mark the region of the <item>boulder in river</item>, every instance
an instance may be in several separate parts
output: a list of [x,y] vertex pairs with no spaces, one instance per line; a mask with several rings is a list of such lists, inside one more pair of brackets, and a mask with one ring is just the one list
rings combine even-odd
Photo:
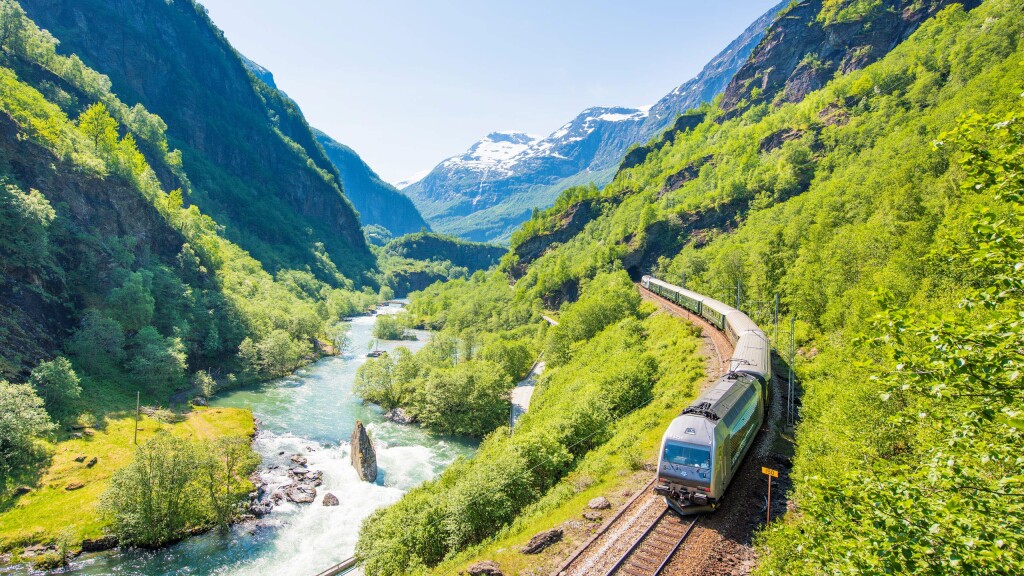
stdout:
[[327,492],[324,497],[322,503],[323,506],[338,506],[340,503],[339,499],[333,493]]
[[315,487],[303,484],[293,484],[284,488],[285,496],[291,501],[295,503],[311,503],[315,500],[316,492]]
[[415,422],[415,419],[411,416],[401,407],[396,407],[384,413],[384,418],[390,421],[401,424],[411,424]]
[[377,477],[377,467],[375,451],[371,441],[361,421],[357,421],[352,435],[351,444],[351,461],[359,476],[362,480],[370,482],[375,482]]

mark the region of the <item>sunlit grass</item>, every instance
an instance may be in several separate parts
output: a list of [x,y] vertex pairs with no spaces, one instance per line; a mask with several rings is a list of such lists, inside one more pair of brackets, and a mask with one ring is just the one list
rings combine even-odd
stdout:
[[[119,415],[105,418],[95,426],[79,432],[81,438],[69,437],[52,445],[52,459],[38,483],[30,492],[15,499],[0,503],[0,550],[9,550],[31,544],[54,542],[64,531],[76,545],[86,538],[97,538],[103,535],[103,524],[98,512],[100,498],[114,473],[128,464],[133,456],[134,417]],[[161,430],[183,437],[205,439],[231,435],[251,436],[256,428],[251,411],[231,408],[198,409],[188,414],[182,421],[169,424],[144,415],[139,424],[138,440],[140,445]],[[81,483],[82,487],[73,491],[66,488],[74,483]],[[94,457],[97,461],[91,468],[87,465]]]

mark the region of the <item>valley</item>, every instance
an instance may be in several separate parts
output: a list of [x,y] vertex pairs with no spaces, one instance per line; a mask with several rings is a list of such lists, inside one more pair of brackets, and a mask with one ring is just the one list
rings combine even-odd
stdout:
[[[221,29],[204,5],[193,0],[0,0],[0,574],[317,574],[349,559],[362,576],[652,574],[1011,574],[1024,571],[1024,419],[1020,379],[1024,280],[1024,15],[1013,0],[799,0],[770,7],[688,80],[648,107],[591,106],[547,136],[497,130],[400,189],[379,176],[395,170],[349,138],[383,138],[397,159],[422,143],[354,123],[349,133],[300,80],[330,77],[352,92],[412,83],[380,92],[380,112],[412,119],[435,113],[471,117],[467,106],[423,111],[413,78],[392,78],[405,65],[436,70],[429,80],[465,97],[488,74],[458,66],[476,56],[440,30],[459,25],[469,39],[503,6],[464,6],[458,14],[411,5],[383,17],[376,6],[335,6],[366,27],[395,22],[423,48],[408,60],[339,51],[337,69],[266,68],[238,52],[239,19]],[[523,7],[523,20],[503,16],[525,43],[477,43],[473,50],[499,50],[508,65],[547,49],[525,41],[547,21]],[[304,33],[257,38],[291,54],[344,41]],[[664,53],[635,40],[628,69],[609,70],[609,87]],[[549,57],[565,76],[565,86],[532,86],[535,93],[595,84]],[[691,14],[673,23],[673,35],[702,33]],[[566,63],[583,33],[562,27]],[[595,7],[578,21],[629,19]],[[623,39],[584,38],[595,55]],[[454,60],[425,63],[438,47],[457,51]],[[396,37],[373,48],[385,53],[406,41]],[[651,3],[655,17],[678,8]],[[376,69],[342,66],[365,59]]]

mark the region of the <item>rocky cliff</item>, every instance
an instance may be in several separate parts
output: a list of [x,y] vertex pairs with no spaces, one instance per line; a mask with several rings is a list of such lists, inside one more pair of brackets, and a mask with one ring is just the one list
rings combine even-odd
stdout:
[[746,63],[738,70],[724,91],[721,107],[730,117],[760,102],[797,102],[813,91],[822,87],[837,74],[844,74],[864,67],[882,57],[910,36],[921,23],[943,8],[954,3],[962,4],[969,9],[979,5],[981,0],[892,0],[884,2],[804,0],[792,3],[769,29]]
[[359,213],[363,226],[380,226],[386,229],[395,237],[430,228],[411,200],[392,185],[382,180],[368,164],[351,148],[336,141],[319,130],[313,130],[317,140],[324,150],[329,160],[335,165],[341,176],[344,191]]

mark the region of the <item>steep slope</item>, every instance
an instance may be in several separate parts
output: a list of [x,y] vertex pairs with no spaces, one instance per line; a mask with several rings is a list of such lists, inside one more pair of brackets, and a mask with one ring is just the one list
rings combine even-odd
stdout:
[[922,2],[915,0],[900,0],[883,2],[872,0],[806,0],[790,5],[782,16],[725,89],[721,106],[727,113],[736,114],[749,106],[764,102],[798,102],[809,93],[820,88],[837,73],[844,74],[862,68],[883,56],[908,37],[924,21],[949,4],[960,3],[971,9],[979,4],[981,0],[951,0]]
[[[326,155],[340,174],[343,191],[359,213],[361,222],[364,227],[380,226],[386,230],[388,236],[395,237],[429,228],[410,199],[378,176],[354,150],[336,141],[321,131],[313,129],[314,136]],[[244,66],[263,83],[276,90],[286,99],[294,103],[276,84],[272,72],[255,62],[240,54]],[[376,234],[369,234],[371,240],[375,238]]]
[[547,137],[541,138],[519,133],[492,133],[472,146],[466,153],[443,161],[423,179],[404,188],[433,227],[440,231],[479,241],[507,241],[515,227],[528,218],[534,209],[549,207],[561,190],[573,184],[595,183],[601,187],[610,181],[622,156],[631,145],[646,141],[672,124],[678,114],[711,100],[722,90],[758,43],[780,9],[781,4],[758,19],[704,67],[698,75],[677,88],[649,108],[597,107],[588,109]]
[[86,64],[109,76],[114,89],[129,105],[141,103],[165,120],[171,146],[181,149],[192,180],[192,193],[185,201],[194,202],[225,226],[227,235],[273,269],[285,267],[308,267],[320,277],[335,282],[335,267],[350,278],[360,280],[373,265],[357,215],[339,188],[337,171],[323,153],[296,105],[278,92],[253,78],[236,52],[209,19],[204,8],[190,0],[167,2],[160,0],[92,0],[70,3],[53,0],[30,0],[23,3],[30,17],[61,39],[60,51],[78,55]]
[[430,228],[410,199],[393,186],[382,180],[362,159],[355,151],[318,130],[314,130],[314,135],[330,161],[334,164],[340,174],[345,194],[354,205],[364,226],[380,226],[388,230],[395,237]]
[[[110,82],[76,58],[56,54],[56,41],[33,24],[15,2],[0,0],[6,38],[0,51],[0,293],[0,378],[20,379],[41,360],[65,353],[85,379],[81,409],[95,412],[127,401],[126,387],[164,405],[174,390],[188,386],[187,373],[213,365],[242,377],[266,377],[296,367],[312,352],[313,344],[337,318],[365,306],[373,297],[331,288],[306,272],[280,271],[275,279],[245,251],[222,237],[219,224],[195,205],[185,206],[182,198],[188,195],[190,163],[168,145],[163,121],[138,104],[130,108],[110,91]],[[290,358],[281,363],[267,362],[272,354],[279,359]]]

